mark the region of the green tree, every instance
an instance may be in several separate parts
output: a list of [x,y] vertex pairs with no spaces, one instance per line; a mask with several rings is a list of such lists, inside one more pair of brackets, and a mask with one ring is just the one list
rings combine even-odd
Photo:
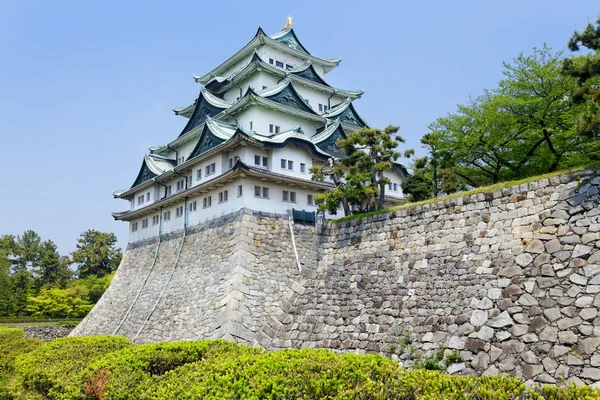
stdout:
[[0,248],[0,316],[10,316],[13,312],[14,290],[10,272],[11,264],[7,257],[6,251]]
[[597,20],[596,25],[589,23],[582,32],[575,31],[569,41],[568,46],[570,50],[574,52],[579,51],[582,46],[593,52],[581,57],[571,58],[564,59],[564,73],[577,79],[577,85],[572,92],[571,97],[574,102],[585,105],[581,115],[577,121],[576,128],[577,133],[586,137],[597,138],[600,134],[600,15]]
[[327,166],[314,166],[311,170],[313,180],[322,181],[328,176],[332,179],[335,185],[334,189],[325,193],[314,196],[320,211],[328,211],[335,214],[340,203],[341,203],[347,216],[351,213],[351,207],[360,212],[378,210],[383,208],[386,186],[390,180],[384,176],[384,171],[391,170],[394,162],[400,157],[400,153],[395,149],[405,140],[395,133],[400,129],[395,126],[389,126],[383,130],[378,129],[366,128],[350,133],[346,139],[340,139],[337,144],[344,155],[338,159],[332,159]]
[[86,315],[93,306],[86,299],[87,293],[77,290],[77,288],[69,288],[65,289],[53,288],[47,289],[45,288],[40,291],[39,295],[30,297],[28,303],[28,310],[34,317],[41,318],[45,318],[82,317]]
[[534,48],[533,53],[527,56],[520,54],[513,62],[504,64],[503,78],[496,89],[486,91],[466,105],[458,105],[458,112],[439,119],[430,126],[431,132],[436,134],[436,156],[445,169],[451,169],[451,174],[445,173],[446,177],[456,176],[469,186],[474,187],[522,177],[554,171],[561,168],[584,164],[593,158],[591,152],[582,152],[581,148],[590,144],[588,140],[575,133],[574,124],[581,112],[582,106],[572,101],[570,94],[576,85],[574,78],[563,73],[561,53],[554,54],[545,46],[540,49]]
[[404,180],[401,185],[403,192],[404,193],[410,196],[410,201],[421,201],[430,198],[434,195],[434,187],[433,168],[426,156],[415,160],[413,164],[413,173]]
[[36,285],[37,293],[43,287],[49,288],[52,287],[65,287],[70,275],[69,264],[65,262],[65,258],[60,256],[57,250],[57,246],[52,241],[48,240],[41,243],[40,248],[40,256],[34,271],[36,274]]
[[72,261],[78,264],[78,277],[83,278],[91,275],[95,275],[99,277],[109,274],[119,266],[122,256],[121,249],[116,247],[117,237],[112,233],[105,233],[91,229],[82,233],[78,241],[75,251],[71,253]]

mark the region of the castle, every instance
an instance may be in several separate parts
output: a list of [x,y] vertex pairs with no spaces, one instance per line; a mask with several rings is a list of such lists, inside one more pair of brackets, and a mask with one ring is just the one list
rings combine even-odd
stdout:
[[[293,209],[314,215],[309,220],[314,221],[315,195],[333,187],[333,181],[316,182],[311,180],[310,168],[341,155],[336,141],[349,133],[369,126],[353,106],[353,101],[361,97],[363,90],[345,90],[332,87],[324,79],[324,75],[339,65],[341,59],[324,59],[311,55],[301,43],[295,34],[290,17],[285,29],[271,36],[266,35],[260,27],[250,42],[210,72],[194,78],[202,87],[196,100],[191,105],[173,109],[176,115],[189,119],[178,137],[164,146],[151,146],[130,189],[113,192],[114,197],[130,201],[129,211],[112,213],[115,219],[130,222],[130,243],[184,229],[245,208],[277,214],[290,214]],[[393,169],[383,173],[390,181],[386,190],[385,205],[395,204],[403,197],[400,185],[406,174],[405,168],[395,162]]]
[[[131,224],[130,244],[108,290],[71,335],[124,335],[136,343],[183,340],[223,339],[270,348],[325,348],[342,351],[382,353],[409,367],[419,353],[426,357],[443,350],[460,354],[446,370],[450,373],[490,375],[507,373],[534,383],[600,384],[600,169],[582,171],[355,219],[316,225],[296,223],[289,215],[290,208],[311,209],[311,196],[329,188],[328,183],[313,182],[304,168],[336,155],[335,139],[365,125],[350,101],[363,93],[336,90],[325,84],[321,77],[340,61],[311,57],[289,27],[269,38],[260,29],[250,43],[211,73],[197,78],[204,85],[195,104],[175,111],[190,118],[183,133],[168,145],[151,149],[132,188],[116,195],[133,202],[130,210],[114,216]],[[403,170],[399,167],[391,173],[390,204],[401,197],[392,184],[401,182]]]

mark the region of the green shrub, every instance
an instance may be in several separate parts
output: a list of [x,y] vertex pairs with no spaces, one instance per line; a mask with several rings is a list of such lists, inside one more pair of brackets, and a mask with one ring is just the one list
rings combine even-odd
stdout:
[[72,399],[79,398],[81,385],[80,374],[91,362],[95,361],[109,353],[133,345],[126,338],[120,337],[99,336],[95,337],[77,337],[56,339],[17,359],[14,364],[15,376],[9,383],[9,391],[16,398],[39,399],[43,398],[56,399]]
[[3,332],[0,335],[0,400],[12,399],[12,396],[9,395],[7,387],[9,378],[14,375],[14,362],[16,357],[30,352],[43,344],[41,340],[26,338],[22,337],[18,338],[1,336]]
[[26,336],[24,336],[24,332],[22,329],[16,328],[8,328],[0,327],[0,340],[3,339],[22,339]]
[[266,399],[370,398],[373,394],[379,394],[379,398],[387,398],[387,385],[397,374],[397,367],[394,362],[381,356],[371,355],[335,354],[326,350],[283,350],[275,352],[245,352],[232,357],[214,357],[178,368],[155,380],[155,384],[140,398],[145,399],[243,399],[247,398]]
[[220,357],[224,354],[237,354],[242,347],[230,342],[204,340],[206,341],[186,341],[171,343],[160,343],[135,346],[111,353],[92,363],[82,374],[81,379],[84,383],[83,390],[88,397],[96,399],[138,399],[143,392],[147,390],[152,381],[154,376],[159,376],[180,366],[212,357]]
[[455,363],[459,363],[463,361],[460,352],[457,350],[455,350],[448,354],[445,361],[447,365],[449,365]]

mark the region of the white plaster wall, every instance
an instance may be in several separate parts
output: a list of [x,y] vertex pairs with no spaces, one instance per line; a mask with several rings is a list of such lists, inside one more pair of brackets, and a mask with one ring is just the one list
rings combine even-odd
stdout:
[[236,115],[237,122],[245,129],[248,129],[251,120],[253,123],[253,128],[255,132],[264,135],[270,135],[269,130],[269,123],[281,127],[281,132],[295,128],[300,125],[305,134],[309,137],[315,134],[317,129],[320,125],[319,123],[309,120],[286,114],[261,107],[252,106]]
[[[220,175],[224,172],[223,166],[223,160],[226,154],[222,153],[210,157],[198,163],[194,164],[191,175],[192,177],[192,187],[203,183],[213,179]],[[206,166],[215,163],[215,173],[208,176],[206,174]],[[197,180],[197,172],[198,168],[202,170],[202,178],[199,180]]]
[[[240,86],[242,89],[242,94],[246,93],[248,87],[252,87],[255,91],[259,91],[263,90],[263,86],[269,88],[278,84],[282,78],[264,71],[257,71],[240,83],[226,92],[223,97],[228,101],[235,102],[240,95]],[[330,94],[296,83],[295,82],[294,87],[306,101],[307,100],[315,112],[319,113],[318,104],[328,105],[328,100],[332,107],[344,101],[342,97],[335,95],[329,100]]]
[[399,172],[395,171],[384,171],[383,175],[390,180],[392,184],[395,183],[399,186],[397,191],[390,190],[388,185],[386,188],[385,193],[386,196],[401,198],[405,197],[400,186],[403,180],[402,176]]
[[[282,148],[276,148],[272,149],[272,156],[273,160],[272,167],[272,171],[278,173],[298,177],[304,179],[310,180],[312,175],[308,172],[313,163],[313,157],[307,149],[290,145],[287,146]],[[293,170],[281,168],[281,159],[289,160],[293,161]],[[300,173],[300,163],[304,163],[306,166],[306,173]]]

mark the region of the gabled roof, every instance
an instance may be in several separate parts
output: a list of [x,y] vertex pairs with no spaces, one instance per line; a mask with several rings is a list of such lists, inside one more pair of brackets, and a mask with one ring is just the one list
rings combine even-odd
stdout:
[[188,157],[188,161],[200,155],[222,143],[230,139],[238,131],[238,127],[215,120],[207,116],[204,126],[204,128],[194,148]]
[[141,167],[137,177],[131,187],[131,189],[163,173],[172,170],[175,166],[177,161],[172,160],[162,157],[155,155],[151,154],[145,156]]
[[218,146],[223,145],[235,139],[240,139],[247,142],[250,142],[257,146],[271,148],[280,148],[290,144],[294,144],[300,147],[304,147],[315,157],[323,160],[328,159],[330,155],[319,148],[312,142],[310,138],[304,135],[300,126],[293,129],[270,136],[266,136],[260,135],[254,132],[247,133],[239,127],[218,121],[209,117],[206,121],[204,129],[200,136],[196,145],[188,158],[188,162],[191,162],[194,158],[204,154]]
[[359,115],[354,108],[351,100],[348,97],[345,101],[333,107],[326,113],[322,114],[323,117],[331,119],[339,119],[341,123],[345,125],[349,125],[361,128],[364,127],[370,127]]
[[312,136],[311,139],[321,150],[335,157],[341,157],[343,154],[337,143],[338,140],[347,138],[347,134],[344,129],[339,119],[332,122],[328,122],[324,129]]
[[211,93],[206,89],[202,87],[198,98],[195,103],[193,113],[192,113],[188,122],[182,131],[179,136],[181,136],[203,123],[206,119],[208,117],[214,116],[218,114],[222,111],[230,108],[233,104],[219,98]]
[[302,97],[294,87],[290,79],[287,78],[279,84],[258,92],[257,93],[258,95],[286,106],[304,111],[313,114],[318,115],[312,108]]
[[[292,81],[330,94],[336,94],[342,97],[348,97],[354,99],[361,97],[364,91],[360,90],[348,90],[335,88],[326,83],[319,75],[314,68],[313,64],[310,60],[303,64],[288,71],[276,67],[265,62],[254,49],[253,56],[245,66],[226,77],[220,76],[215,76],[205,83],[205,87],[210,90],[215,92],[220,93],[228,89],[237,82],[244,79],[257,70],[263,70],[278,76],[283,77],[289,76]],[[201,77],[195,77],[198,83]],[[187,110],[187,108],[181,108],[181,110]]]
[[270,36],[270,38],[276,41],[294,49],[300,51],[310,55],[310,54],[302,44],[301,44],[292,27],[288,27],[275,34]]
[[294,68],[289,71],[290,73],[308,80],[317,83],[330,87],[332,87],[322,79],[313,67],[312,63],[309,59],[305,64],[298,66]]
[[301,59],[311,60],[315,64],[322,66],[325,73],[336,67],[341,62],[341,58],[331,59],[324,59],[313,56],[306,52],[279,42],[265,34],[261,27],[259,27],[253,39],[249,42],[241,49],[232,56],[210,72],[200,76],[194,76],[199,83],[205,84],[210,81],[213,77],[221,75],[229,68],[251,53],[253,50],[262,45],[266,45],[273,48]]
[[262,106],[262,107],[274,109],[278,111],[305,119],[322,123],[326,122],[324,118],[320,116],[311,109],[309,110],[305,110],[299,100],[295,99],[288,91],[280,96],[291,96],[284,99],[277,97],[277,94],[273,95],[274,99],[265,97],[258,93],[250,87],[241,99],[235,103],[231,107],[215,117],[219,119],[225,119],[254,104]]

